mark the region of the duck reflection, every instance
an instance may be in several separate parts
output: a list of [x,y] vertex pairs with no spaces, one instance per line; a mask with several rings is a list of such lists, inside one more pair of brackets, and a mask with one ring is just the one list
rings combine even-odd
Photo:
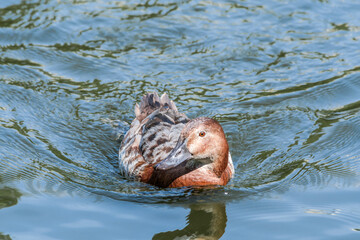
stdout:
[[205,203],[201,204],[193,204],[190,206],[191,210],[187,218],[187,224],[185,228],[178,230],[171,231],[158,233],[153,236],[153,240],[186,239],[218,239],[224,234],[227,220],[225,204],[221,203]]

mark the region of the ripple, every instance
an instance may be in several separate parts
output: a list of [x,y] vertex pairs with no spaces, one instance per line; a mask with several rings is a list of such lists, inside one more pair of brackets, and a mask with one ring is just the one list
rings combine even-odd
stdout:
[[[120,200],[150,203],[174,203],[221,200],[232,201],[260,197],[269,193],[285,192],[292,188],[351,187],[358,183],[360,154],[357,149],[359,114],[359,100],[358,28],[353,16],[342,13],[356,7],[351,3],[308,1],[287,5],[274,1],[268,3],[244,2],[183,1],[161,2],[72,1],[64,3],[53,1],[32,1],[28,3],[2,4],[0,22],[0,87],[3,91],[0,97],[1,165],[1,182],[8,184],[26,181],[28,192],[36,194],[43,192],[59,193],[79,191]],[[129,181],[120,176],[117,167],[118,142],[113,139],[114,131],[117,139],[127,130],[134,116],[133,107],[143,93],[153,91],[168,92],[181,110],[191,117],[204,116],[216,117],[222,124],[227,134],[236,169],[235,177],[226,188],[165,190]],[[332,12],[334,8],[342,9],[337,13]]]
[[[356,150],[344,158],[337,148],[343,148],[346,153],[350,147],[349,143],[356,139],[358,134],[356,124],[358,120],[356,113],[357,105],[355,104],[330,112],[315,113],[308,109],[287,108],[253,115],[237,116],[244,119],[242,128],[237,122],[225,122],[224,128],[229,130],[236,126],[243,134],[237,137],[237,132],[230,133],[230,144],[236,156],[234,160],[237,167],[235,177],[227,188],[199,191],[190,189],[170,190],[157,189],[140,183],[132,183],[122,178],[118,173],[116,160],[118,143],[111,140],[111,120],[103,120],[109,114],[91,110],[103,103],[85,101],[75,108],[72,102],[82,100],[71,96],[88,96],[83,99],[94,99],[93,93],[101,99],[117,90],[112,83],[108,84],[65,81],[57,87],[71,95],[53,98],[51,85],[46,84],[35,87],[20,85],[10,82],[9,89],[16,98],[7,95],[3,96],[9,104],[20,99],[24,104],[13,111],[4,111],[9,114],[8,119],[4,119],[2,127],[10,131],[16,131],[15,135],[9,132],[5,137],[9,146],[9,139],[23,139],[23,146],[19,145],[22,141],[16,141],[16,145],[8,148],[28,153],[26,157],[14,153],[13,159],[3,164],[6,182],[24,179],[30,180],[28,184],[28,191],[35,193],[42,189],[47,192],[83,190],[98,195],[120,200],[150,203],[173,203],[221,200],[231,201],[249,197],[255,197],[275,190],[284,191],[296,183],[304,186],[315,185],[322,186],[332,184],[341,184],[350,186],[358,175],[357,160],[358,154]],[[320,126],[321,121],[313,122],[318,117],[336,119],[329,125]],[[29,99],[37,99],[44,107],[35,109],[28,106]],[[119,121],[121,131],[127,130],[128,125]],[[340,137],[331,136],[338,132],[345,133]],[[37,150],[33,155],[29,154],[34,146]],[[48,92],[47,96],[39,96],[42,91]],[[317,133],[322,134],[317,138],[312,137]],[[117,110],[109,105],[111,112]],[[323,152],[322,148],[327,148],[329,152]],[[308,130],[296,132],[299,128]],[[242,141],[241,146],[236,145],[238,141]],[[271,144],[277,142],[276,148]],[[225,116],[219,115],[220,120]],[[15,94],[21,90],[22,94]],[[11,156],[9,152],[4,156]],[[332,131],[323,131],[327,128]],[[349,112],[353,115],[350,119]],[[99,94],[103,90],[105,94]],[[49,121],[53,125],[48,126]],[[40,117],[44,120],[39,122]],[[64,101],[69,103],[64,105]]]

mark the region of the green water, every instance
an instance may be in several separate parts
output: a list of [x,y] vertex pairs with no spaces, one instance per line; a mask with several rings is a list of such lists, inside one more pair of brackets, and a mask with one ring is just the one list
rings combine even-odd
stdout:
[[[81,0],[6,1],[0,2],[0,239],[257,239],[360,239],[360,27],[359,20],[360,2],[335,0],[271,1],[129,1]],[[144,184],[129,181],[120,175],[117,166],[117,156],[121,138],[134,117],[134,106],[147,91],[167,92],[179,109],[190,117],[210,116],[221,122],[227,135],[236,171],[234,178],[227,186],[213,189],[161,189]]]

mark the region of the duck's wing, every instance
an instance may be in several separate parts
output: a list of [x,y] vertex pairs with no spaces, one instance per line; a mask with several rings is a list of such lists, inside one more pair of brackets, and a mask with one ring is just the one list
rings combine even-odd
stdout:
[[136,119],[140,121],[141,122],[147,117],[151,115],[154,111],[161,109],[171,109],[175,112],[178,113],[176,106],[173,101],[169,99],[168,95],[165,92],[160,98],[156,92],[152,93],[149,93],[143,96],[142,101],[141,99],[140,105],[136,104],[135,107],[135,111]]
[[167,157],[171,150],[175,147],[178,140],[181,132],[185,125],[189,120],[189,119],[179,114],[171,109],[161,110],[153,112],[148,118],[148,120],[142,127],[142,136],[140,144],[140,150],[142,155],[147,162],[154,165],[154,164],[158,163]]
[[125,176],[137,179],[146,182],[151,175],[154,165],[166,157],[176,144],[182,129],[189,120],[185,114],[179,113],[174,103],[170,100],[166,94],[163,94],[161,98],[155,93],[151,93],[144,96],[140,104],[135,106],[135,111],[136,117],[132,123],[130,128],[124,138],[120,148],[119,161],[120,169]]

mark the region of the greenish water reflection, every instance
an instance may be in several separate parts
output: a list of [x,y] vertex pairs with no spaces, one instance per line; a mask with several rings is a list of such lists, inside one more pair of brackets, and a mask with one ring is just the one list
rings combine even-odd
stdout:
[[0,209],[13,206],[17,204],[19,199],[22,195],[18,190],[13,188],[8,187],[4,187],[0,189]]
[[[0,212],[2,208],[5,208],[15,206],[22,195],[18,190],[13,188],[7,187],[4,187],[0,188]],[[10,237],[10,235],[0,232],[0,240],[9,240],[13,239]]]
[[225,231],[227,219],[226,213],[226,209],[225,204],[219,203],[202,203],[189,205],[191,210],[186,219],[187,225],[182,229],[159,233],[154,235],[152,239],[154,240],[179,239],[220,239]]
[[8,235],[6,235],[0,232],[0,240],[12,240],[12,238]]

